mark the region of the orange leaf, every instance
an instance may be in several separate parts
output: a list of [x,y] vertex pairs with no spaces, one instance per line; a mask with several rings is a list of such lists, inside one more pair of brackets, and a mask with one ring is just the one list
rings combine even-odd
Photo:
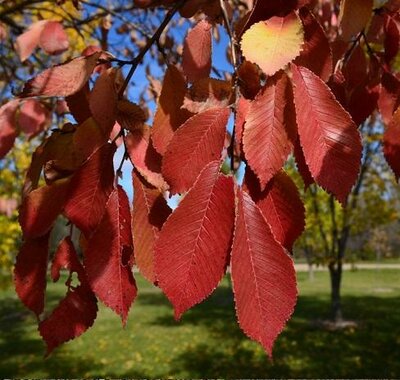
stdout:
[[192,114],[185,109],[181,109],[186,91],[186,82],[181,72],[174,66],[169,66],[165,75],[163,84],[161,94],[158,100],[157,111],[155,115],[152,131],[152,138],[155,148],[160,154],[164,154],[168,144],[172,137],[175,130],[187,120]]
[[257,64],[267,75],[272,75],[283,68],[300,54],[302,43],[303,45],[303,27],[299,18],[295,12],[292,12],[285,17],[273,17],[267,20],[256,23],[248,30],[244,34],[241,41],[241,47],[243,54],[247,60]]
[[342,30],[342,35],[343,39],[348,40],[352,37],[356,36],[359,33],[365,28],[372,16],[373,6],[373,0],[342,0],[340,6],[339,23]]
[[22,92],[19,96],[22,98],[26,97],[41,96],[53,97],[56,96],[69,96],[79,91],[86,83],[90,77],[96,65],[101,53],[97,52],[89,56],[76,58],[66,63],[49,68],[27,82],[26,83]]

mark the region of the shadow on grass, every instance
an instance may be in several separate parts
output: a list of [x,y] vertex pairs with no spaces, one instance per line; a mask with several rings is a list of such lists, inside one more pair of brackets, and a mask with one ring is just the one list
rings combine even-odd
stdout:
[[24,309],[19,301],[14,298],[2,298],[0,306],[0,376],[12,378],[25,373],[36,374],[39,376],[57,377],[82,376],[86,371],[92,367],[93,363],[69,356],[64,352],[56,352],[48,359],[44,359],[44,355],[46,351],[44,343],[38,338],[38,334],[35,330],[36,323],[35,318],[30,312]]
[[[268,377],[359,378],[399,378],[400,371],[400,297],[383,298],[370,296],[343,297],[345,316],[360,323],[358,328],[332,332],[319,329],[310,321],[326,317],[325,313],[329,308],[329,299],[325,296],[301,296],[294,316],[276,343],[273,363],[268,359],[259,345],[248,340],[237,326],[231,290],[222,284],[209,300],[187,312],[179,323],[174,321],[171,313],[160,312],[169,304],[165,297],[158,291],[141,292],[136,305],[143,309],[143,329],[150,330],[158,326],[163,327],[175,338],[175,329],[195,327],[201,327],[201,337],[194,338],[190,345],[182,351],[171,353],[168,374],[156,366],[149,374],[143,367],[143,373],[130,370],[124,373],[122,358],[120,369],[113,371],[113,377],[141,378],[154,376],[163,377],[169,376],[199,378],[264,378]],[[68,377],[83,378],[87,372],[92,377],[109,376],[110,369],[90,350],[90,346],[80,344],[78,340],[55,351],[49,359],[43,360],[45,349],[37,334],[34,317],[12,296],[2,298],[0,302],[0,374],[1,378],[31,377],[64,378]],[[50,296],[49,303],[54,304],[61,297],[58,291]],[[117,341],[114,349],[122,350]],[[130,357],[130,350],[126,350],[126,359]],[[152,315],[147,313],[153,308]]]
[[[206,328],[210,338],[208,343],[193,344],[189,349],[175,358],[172,362],[173,370],[169,373],[188,374],[195,378],[225,377],[223,378],[310,377],[350,378],[381,377],[395,378],[400,376],[400,297],[385,298],[373,297],[343,297],[343,305],[347,318],[359,322],[359,328],[340,331],[326,331],[316,327],[312,322],[318,319],[328,317],[325,313],[329,308],[329,298],[300,296],[295,314],[285,330],[276,342],[273,363],[269,360],[258,345],[249,341],[237,326],[231,289],[221,286],[209,300],[187,312],[178,324],[171,317],[161,316],[152,320],[151,324],[174,328],[183,325],[201,325]],[[160,294],[147,294],[138,299],[144,305],[166,304],[165,297]]]

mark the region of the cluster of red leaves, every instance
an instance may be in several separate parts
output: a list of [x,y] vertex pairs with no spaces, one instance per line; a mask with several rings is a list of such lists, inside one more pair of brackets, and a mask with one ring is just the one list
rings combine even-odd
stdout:
[[[35,153],[26,179],[20,217],[25,240],[15,267],[15,282],[18,296],[39,318],[39,329],[51,352],[56,346],[79,335],[92,325],[96,316],[98,299],[121,316],[124,324],[137,292],[131,268],[136,264],[143,276],[161,288],[173,305],[177,320],[188,309],[208,297],[218,285],[230,264],[238,321],[244,332],[259,343],[271,354],[273,343],[294,310],[297,296],[295,272],[290,253],[294,243],[304,229],[304,209],[297,187],[283,168],[289,156],[293,154],[306,187],[315,182],[344,203],[358,176],[362,146],[356,122],[361,123],[378,107],[389,125],[385,137],[385,154],[394,171],[399,175],[400,140],[399,79],[390,73],[391,63],[398,50],[398,8],[393,1],[372,19],[372,25],[379,30],[384,41],[384,53],[367,56],[359,44],[366,24],[372,16],[372,4],[362,2],[355,27],[346,24],[354,5],[351,0],[343,1],[339,26],[331,7],[321,6],[318,13],[312,13],[315,1],[259,1],[250,13],[236,28],[242,36],[243,61],[237,72],[240,91],[233,91],[233,83],[210,78],[213,21],[201,20],[186,36],[182,66],[168,66],[152,127],[147,126],[145,113],[136,105],[121,97],[122,80],[120,70],[104,67],[91,90],[87,81],[97,68],[100,51],[49,69],[27,82],[19,98],[46,97],[64,97],[77,125],[68,124],[48,137]],[[66,237],[51,260],[51,278],[57,282],[62,268],[69,271],[66,296],[49,316],[44,313],[49,234],[58,215],[63,215],[82,232],[78,248]],[[134,167],[132,175],[134,191],[132,211],[126,193],[117,183],[113,163],[116,136],[122,136],[127,153]],[[221,174],[221,163],[227,156],[227,125],[234,108],[235,112],[234,154],[247,163],[243,185],[237,185],[233,175]],[[185,195],[174,212],[168,207],[164,196],[167,192]],[[71,273],[77,273],[80,285],[72,286]],[[260,51],[269,51],[273,43],[273,56],[261,56]],[[46,185],[37,187],[43,171]],[[348,36],[357,37],[356,42],[347,41]],[[260,68],[271,75],[266,79]]]

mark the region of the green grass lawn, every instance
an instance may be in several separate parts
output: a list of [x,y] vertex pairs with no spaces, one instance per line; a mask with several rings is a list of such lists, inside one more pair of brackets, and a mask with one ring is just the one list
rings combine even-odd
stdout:
[[[259,345],[247,339],[237,327],[231,293],[226,280],[209,300],[186,313],[179,324],[174,321],[171,307],[160,291],[142,280],[138,280],[140,294],[132,309],[126,330],[122,329],[120,320],[110,311],[102,306],[94,327],[81,337],[57,349],[50,358],[44,359],[45,348],[36,329],[35,318],[21,306],[11,288],[0,292],[0,377],[51,378],[114,377],[145,378],[209,378],[324,377],[337,378],[366,377],[393,378],[400,377],[400,271],[391,270],[367,271],[345,272],[343,293],[345,316],[359,322],[359,328],[333,332],[318,329],[312,322],[320,318],[326,318],[329,307],[328,273],[315,273],[315,280],[310,283],[305,272],[299,274],[300,299],[294,316],[276,343],[273,362],[268,359]],[[54,303],[64,290],[62,285],[51,285],[49,300]]]

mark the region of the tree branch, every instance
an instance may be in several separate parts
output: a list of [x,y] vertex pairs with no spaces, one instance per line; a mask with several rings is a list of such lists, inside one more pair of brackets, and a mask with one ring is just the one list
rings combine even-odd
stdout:
[[137,56],[131,63],[131,68],[119,92],[119,96],[121,97],[125,91],[134,73],[146,54],[152,46],[157,41],[158,41],[163,32],[176,13],[182,6],[187,0],[181,0],[177,2],[173,8],[169,10],[163,21],[157,30],[154,34],[148,41],[145,46]]
[[225,0],[220,0],[220,4],[222,11],[224,22],[230,41],[232,61],[234,69],[233,80],[233,88],[235,92],[235,103],[233,108],[234,114],[234,121],[230,145],[228,151],[231,157],[231,170],[233,174],[235,171],[235,126],[236,122],[237,110],[238,101],[240,97],[240,92],[238,80],[238,56],[236,46],[237,41],[230,23],[228,14],[225,2]]

